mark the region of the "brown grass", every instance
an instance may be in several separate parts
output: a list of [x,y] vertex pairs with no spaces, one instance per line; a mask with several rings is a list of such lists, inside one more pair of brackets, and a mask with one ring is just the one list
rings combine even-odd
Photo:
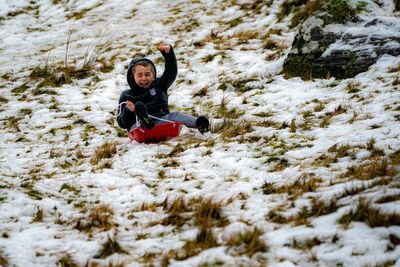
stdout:
[[290,199],[294,199],[300,195],[307,192],[313,192],[317,189],[320,182],[320,179],[315,177],[310,177],[307,175],[303,175],[293,182],[293,183],[280,186],[275,186],[274,184],[266,182],[261,188],[264,194],[280,194],[284,193],[288,194]]
[[190,206],[186,203],[185,199],[182,196],[170,201],[167,197],[162,204],[164,211],[166,211],[168,213],[173,213],[178,214],[191,211],[191,210]]
[[349,94],[353,94],[358,92],[362,89],[360,89],[361,84],[358,82],[350,81],[347,85],[345,89],[346,89],[346,90]]
[[39,208],[38,209],[35,215],[32,220],[33,224],[35,222],[41,222],[43,221],[44,213],[43,209]]
[[88,217],[89,218],[82,218],[77,221],[75,228],[81,231],[88,231],[92,228],[95,227],[100,229],[101,230],[108,230],[112,228],[115,224],[113,219],[114,215],[114,210],[109,205],[105,204],[101,204],[92,208]]
[[236,38],[238,40],[238,44],[246,44],[250,41],[248,40],[258,39],[259,37],[259,32],[254,30],[247,30],[245,31],[239,32],[233,35],[232,38]]
[[196,208],[194,213],[195,223],[200,229],[207,229],[213,226],[221,227],[227,225],[228,222],[222,212],[222,203],[215,201],[211,198],[207,199],[200,198],[197,202]]
[[120,245],[117,241],[109,236],[108,237],[105,243],[102,244],[102,247],[98,253],[95,257],[96,258],[104,259],[111,255],[116,253],[123,254],[127,254],[127,253]]
[[348,186],[344,188],[343,192],[339,193],[341,194],[336,195],[336,198],[344,198],[344,197],[356,195],[364,191],[370,187],[368,186],[364,184],[363,184],[359,186],[353,185],[355,186]]
[[309,250],[313,248],[315,246],[319,246],[322,242],[317,238],[319,237],[312,237],[314,238],[310,238],[303,241],[298,241],[295,239],[294,239],[292,244],[290,245],[294,248],[300,250]]
[[190,207],[186,202],[183,197],[179,197],[177,198],[171,202],[168,201],[168,198],[164,201],[163,205],[164,211],[165,211],[170,214],[166,218],[162,220],[161,224],[164,225],[175,225],[179,227],[183,226],[185,223],[191,219],[191,217],[187,215],[183,215],[182,213],[186,213],[192,210],[191,209]]
[[158,179],[162,180],[163,179],[167,178],[167,174],[165,170],[159,170],[157,175]]
[[389,234],[388,238],[390,242],[390,244],[388,248],[389,251],[391,251],[395,249],[396,247],[400,245],[400,238],[394,234]]
[[117,142],[107,142],[105,143],[96,149],[91,159],[91,164],[94,165],[95,165],[101,161],[102,159],[106,159],[111,158],[116,154],[117,150]]
[[373,138],[369,140],[366,146],[366,149],[371,152],[371,157],[376,157],[383,156],[385,155],[383,150],[375,147],[376,142],[377,141]]
[[110,229],[114,224],[113,220],[114,212],[113,208],[107,204],[101,204],[92,209],[91,213],[90,218],[93,223],[93,226],[96,226],[105,229]]
[[362,180],[370,180],[377,177],[392,176],[396,175],[398,173],[394,166],[389,165],[387,159],[374,159],[367,163],[350,167],[345,174],[342,175],[341,178],[357,179]]
[[353,210],[346,214],[341,217],[338,222],[346,226],[350,224],[350,222],[354,221],[358,221],[363,222],[372,227],[387,227],[395,225],[400,225],[400,214],[394,212],[390,213],[385,212],[381,211],[378,207],[374,207],[372,202],[368,201],[361,197],[359,199],[357,207]]
[[295,225],[301,225],[308,224],[309,222],[309,218],[312,217],[316,217],[326,215],[331,213],[336,212],[339,207],[337,203],[337,199],[333,198],[327,201],[324,201],[316,198],[312,198],[311,201],[311,206],[309,207],[307,206],[303,206],[298,213],[291,217],[287,218],[287,221],[290,221],[295,223]]
[[295,223],[295,225],[308,225],[309,223],[309,219],[312,215],[307,206],[303,206],[297,214],[289,218],[289,221],[291,221]]
[[4,255],[2,251],[0,251],[0,266],[9,266],[9,264],[8,260]]
[[65,254],[67,255],[62,256],[57,263],[57,266],[60,267],[78,267],[80,266],[76,263],[75,263],[70,254]]
[[221,134],[221,138],[225,140],[239,136],[242,136],[253,131],[253,123],[250,121],[242,120],[238,121],[228,120],[224,120],[224,122],[219,125],[217,125],[213,128],[213,132],[219,133]]
[[390,155],[390,160],[393,166],[400,166],[400,150],[398,150],[396,151]]
[[174,159],[167,159],[166,161],[162,163],[162,166],[165,168],[170,167],[175,168],[179,166],[180,165],[179,161],[178,161]]
[[275,210],[271,210],[267,215],[266,218],[271,221],[271,222],[280,224],[284,224],[288,223],[289,219],[285,217],[280,214],[276,211]]
[[159,204],[155,202],[148,203],[144,202],[140,205],[140,207],[132,209],[131,211],[134,212],[153,211],[156,211],[159,206]]
[[231,109],[228,107],[230,102],[229,98],[225,97],[224,96],[221,100],[220,105],[219,103],[217,110],[214,112],[216,113],[214,117],[217,118],[232,119],[236,119],[243,115],[245,113],[244,112],[239,110],[236,108]]
[[319,166],[328,167],[332,164],[338,162],[338,158],[337,157],[325,154],[321,154],[318,158],[317,157],[313,163],[314,166]]
[[[184,260],[190,257],[192,257],[200,253],[201,251],[212,248],[217,246],[217,241],[211,229],[199,229],[195,240],[187,241],[183,247],[183,253],[181,250],[179,253],[171,251],[168,256],[163,258],[161,262],[168,263],[170,258],[173,258],[177,260]],[[166,266],[168,265],[163,265]]]
[[351,155],[351,149],[350,145],[340,145],[336,144],[332,146],[328,149],[328,152],[335,153],[338,158],[346,157]]
[[168,153],[168,157],[178,157],[181,153],[185,151],[185,147],[180,143],[179,143],[170,151],[172,152]]
[[329,126],[331,119],[335,116],[342,114],[346,112],[346,109],[341,106],[343,105],[338,105],[333,112],[327,112],[323,118],[321,124],[320,122],[320,127],[323,128],[325,128]]
[[386,203],[390,202],[399,201],[400,199],[400,193],[396,193],[398,194],[391,194],[379,197],[376,201],[376,203],[382,204],[380,203]]
[[187,241],[180,251],[170,251],[161,258],[161,266],[168,266],[170,259],[183,260],[196,255],[202,251],[211,248],[216,247],[218,244],[217,240],[213,233],[212,228],[213,226],[221,227],[226,225],[227,221],[222,212],[222,204],[211,199],[195,198],[185,202],[182,196],[170,202],[166,199],[163,204],[164,210],[170,213],[169,217],[167,217],[162,223],[173,224],[181,226],[192,218],[183,215],[183,213],[189,212],[194,208],[193,214],[194,222],[198,229],[198,232],[195,240]]
[[226,242],[226,245],[230,247],[236,247],[238,254],[241,255],[245,254],[250,256],[250,257],[254,254],[258,252],[268,252],[268,247],[264,240],[260,238],[262,237],[263,232],[257,228],[253,229],[245,232],[232,235],[230,237]]
[[337,204],[337,200],[336,198],[332,198],[332,199],[326,201],[315,198],[312,198],[311,203],[311,207],[310,214],[312,214],[314,216],[320,216],[330,214],[337,211],[337,210],[340,206]]

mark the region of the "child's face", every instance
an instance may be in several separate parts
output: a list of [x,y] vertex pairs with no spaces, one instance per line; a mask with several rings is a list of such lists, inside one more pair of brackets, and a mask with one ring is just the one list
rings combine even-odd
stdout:
[[132,70],[135,82],[136,82],[136,84],[143,88],[148,89],[149,87],[155,79],[155,78],[154,74],[152,70],[152,66],[150,65],[146,67],[140,65],[136,65]]

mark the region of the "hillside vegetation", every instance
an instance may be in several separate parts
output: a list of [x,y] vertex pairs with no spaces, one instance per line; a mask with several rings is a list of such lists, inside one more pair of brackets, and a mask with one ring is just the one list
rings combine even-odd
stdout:
[[[400,151],[400,60],[392,56],[383,56],[365,72],[348,79],[313,79],[287,78],[283,72],[283,65],[300,24],[323,5],[321,1],[235,0],[122,1],[100,0],[80,1],[20,0],[0,5],[0,77],[0,171],[0,266],[398,266],[400,262],[400,185],[399,181]],[[145,56],[154,61],[160,76],[164,67],[163,58],[156,48],[159,43],[172,44],[178,60],[179,76],[169,91],[170,109],[196,115],[205,114],[212,120],[211,132],[204,134],[184,127],[179,138],[157,144],[141,144],[130,141],[126,133],[116,125],[118,97],[127,87],[126,70],[131,58]],[[346,1],[332,0],[366,16],[375,16],[367,10],[377,10],[398,20],[399,1]],[[358,23],[349,20],[340,23]]]

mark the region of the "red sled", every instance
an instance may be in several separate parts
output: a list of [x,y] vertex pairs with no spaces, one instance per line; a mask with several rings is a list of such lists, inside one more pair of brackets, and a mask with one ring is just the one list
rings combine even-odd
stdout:
[[182,126],[182,122],[170,122],[166,123],[160,124],[155,125],[152,129],[139,128],[135,128],[129,131],[128,134],[129,138],[136,141],[140,143],[156,143],[162,141],[168,140],[173,138],[179,136]]

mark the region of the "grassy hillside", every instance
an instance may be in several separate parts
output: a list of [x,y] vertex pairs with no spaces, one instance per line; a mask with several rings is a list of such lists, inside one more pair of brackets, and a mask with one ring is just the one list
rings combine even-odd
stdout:
[[[0,62],[0,139],[0,266],[363,266],[398,266],[400,254],[399,166],[400,158],[400,97],[399,93],[400,59],[385,55],[366,72],[351,79],[340,80],[333,78],[304,81],[299,78],[286,79],[282,72],[283,62],[289,51],[298,26],[316,6],[306,1],[156,1],[76,1],[20,1],[0,6],[1,57]],[[157,144],[140,144],[129,140],[126,133],[115,124],[119,94],[127,88],[126,71],[129,61],[136,56],[145,56],[154,61],[160,76],[163,70],[163,58],[156,48],[159,43],[172,44],[178,60],[179,76],[169,91],[170,109],[195,115],[206,114],[212,121],[212,131],[204,135],[185,127],[179,138]],[[365,1],[367,5],[376,5],[389,16],[397,17],[393,11],[397,4]]]

